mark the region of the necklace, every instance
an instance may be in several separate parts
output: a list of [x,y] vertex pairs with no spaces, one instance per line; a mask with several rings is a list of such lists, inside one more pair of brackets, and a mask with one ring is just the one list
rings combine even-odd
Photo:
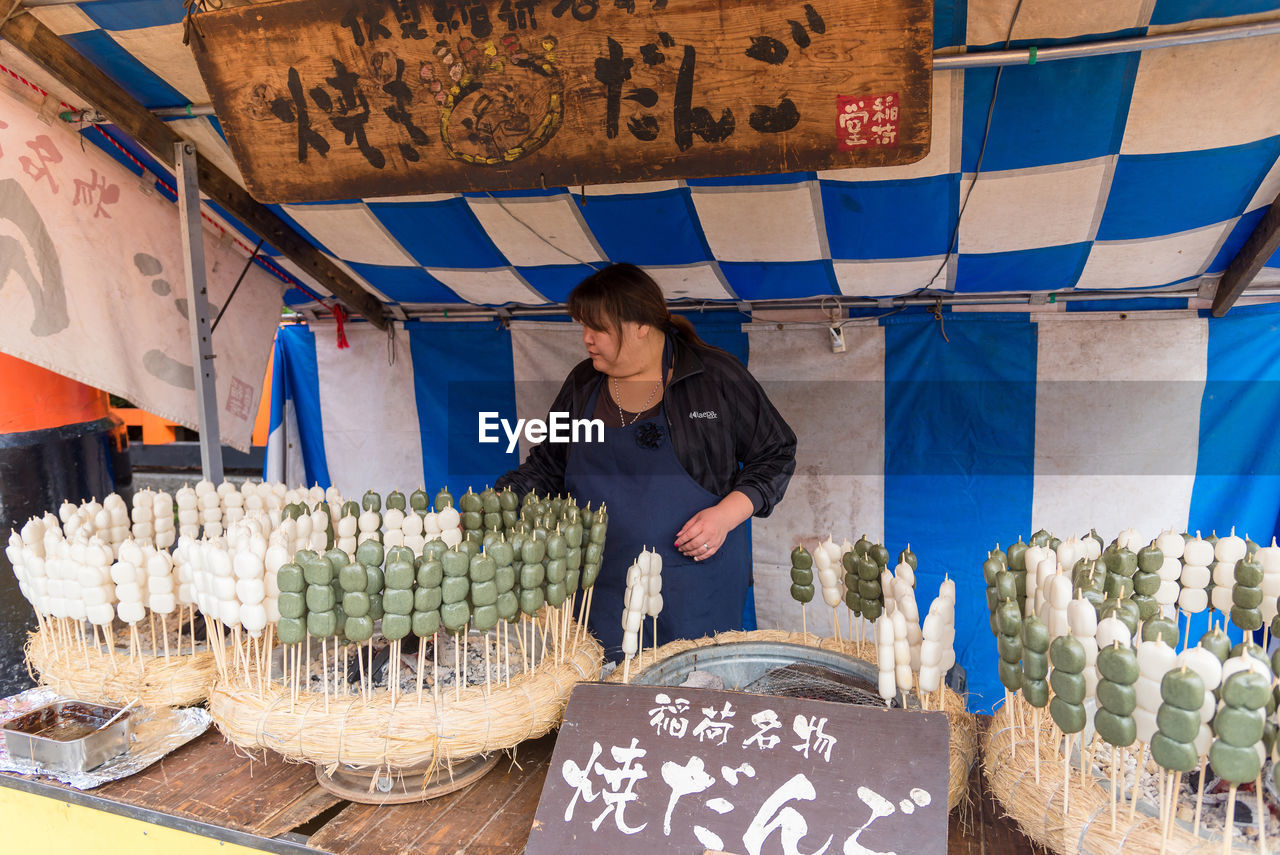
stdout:
[[620,404],[620,400],[621,396],[618,382],[616,377],[611,377],[613,386],[615,403],[618,408],[619,418],[623,428],[635,423],[644,412],[648,410],[653,399],[662,384],[661,379],[656,383],[648,398],[632,420],[628,422],[625,417]]

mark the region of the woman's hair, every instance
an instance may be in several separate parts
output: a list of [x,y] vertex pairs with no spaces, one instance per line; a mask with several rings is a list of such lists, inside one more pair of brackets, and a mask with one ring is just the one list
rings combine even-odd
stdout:
[[711,347],[699,337],[689,319],[671,314],[668,310],[663,293],[654,280],[638,266],[627,263],[616,263],[597,271],[578,284],[569,295],[567,306],[571,318],[591,328],[619,333],[622,322],[632,322],[675,333],[688,343],[703,347]]

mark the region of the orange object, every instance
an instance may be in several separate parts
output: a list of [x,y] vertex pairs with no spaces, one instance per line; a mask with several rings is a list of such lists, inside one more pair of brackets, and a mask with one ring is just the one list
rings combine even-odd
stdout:
[[[161,417],[137,408],[122,407],[111,409],[112,414],[119,418],[125,426],[141,428],[141,444],[154,445],[170,443],[176,441],[176,430],[180,425]],[[270,387],[272,376],[273,353],[268,361],[263,385],[263,389],[255,419],[251,442],[255,446],[265,446],[268,440],[270,416]]]
[[45,429],[93,421],[106,417],[108,413],[108,395],[102,391],[12,356],[0,353],[0,433],[13,433]]
[[146,444],[165,444],[175,441],[177,424],[154,414],[135,408],[128,407],[112,408],[112,412],[128,427],[141,427],[141,443]]

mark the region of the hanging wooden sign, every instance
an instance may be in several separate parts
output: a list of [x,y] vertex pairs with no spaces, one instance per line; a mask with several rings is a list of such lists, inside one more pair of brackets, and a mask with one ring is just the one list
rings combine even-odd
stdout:
[[681,687],[581,684],[571,694],[526,848],[527,855],[643,855],[662,853],[767,855],[904,853],[944,855],[947,847],[948,725],[944,712],[921,713],[803,699]]
[[285,0],[197,14],[192,49],[249,190],[263,202],[311,201],[415,193],[477,191],[906,164],[922,158],[930,145],[933,0],[365,0]]

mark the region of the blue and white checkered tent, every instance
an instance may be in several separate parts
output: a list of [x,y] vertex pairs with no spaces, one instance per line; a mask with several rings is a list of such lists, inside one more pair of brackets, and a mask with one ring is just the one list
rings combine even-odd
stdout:
[[[1096,528],[1107,540],[1130,525],[1149,538],[1164,529],[1237,530],[1269,543],[1280,517],[1280,455],[1273,438],[1280,415],[1280,310],[1280,255],[1272,256],[1226,318],[1205,312],[1219,280],[1280,191],[1280,34],[1046,61],[1048,48],[1262,23],[1280,21],[1280,3],[1254,0],[1092,0],[1082,3],[937,0],[934,18],[933,132],[929,155],[911,166],[488,193],[431,194],[273,207],[399,317],[392,337],[363,323],[347,324],[350,349],[336,349],[327,291],[267,246],[268,259],[300,284],[287,297],[310,323],[283,327],[276,347],[273,474],[357,490],[490,483],[516,460],[499,445],[476,443],[476,410],[540,415],[581,350],[578,334],[563,318],[521,319],[519,307],[553,307],[600,262],[631,261],[648,269],[673,301],[683,301],[705,338],[737,354],[763,383],[801,438],[797,474],[775,515],[753,523],[759,625],[799,628],[801,610],[787,595],[788,552],[798,539],[882,537],[894,554],[908,543],[919,556],[921,599],[931,599],[945,573],[958,582],[957,648],[980,710],[999,698],[980,567],[987,550],[1044,527],[1064,537]],[[182,108],[210,101],[182,35],[181,0],[101,0],[29,10],[149,108]],[[192,117],[172,123],[224,172],[239,176],[215,118]],[[974,55],[1035,46],[1040,60],[1002,67],[954,67]],[[85,132],[100,145],[107,135],[158,176],[164,170],[113,127]],[[0,42],[0,63],[38,81],[35,71]],[[505,307],[515,318],[459,318],[478,306]],[[831,611],[810,606],[809,628],[829,632]],[[829,326],[841,324],[846,350],[833,354]],[[922,306],[886,299],[912,294]],[[848,297],[876,298],[851,309]]]

